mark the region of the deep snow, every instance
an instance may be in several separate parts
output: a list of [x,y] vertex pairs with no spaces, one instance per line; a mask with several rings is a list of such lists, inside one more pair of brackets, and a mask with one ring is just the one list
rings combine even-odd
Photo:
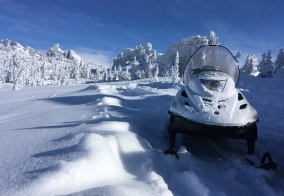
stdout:
[[283,111],[284,107],[282,103],[284,95],[283,79],[242,77],[238,86],[249,101],[258,112],[260,119],[259,126],[259,136],[256,145],[257,155],[266,151],[270,151],[278,165],[278,170],[267,171],[253,168],[244,159],[246,152],[246,142],[239,140],[220,139],[216,140],[190,137],[179,134],[177,141],[177,147],[180,159],[162,153],[167,147],[168,140],[166,129],[168,117],[167,112],[174,96],[180,87],[171,83],[169,79],[162,79],[158,82],[147,80],[105,83],[86,83],[78,85],[31,87],[26,87],[18,91],[11,90],[9,86],[3,85],[0,92],[0,195],[153,195],[284,195],[284,172],[283,168],[284,156]]

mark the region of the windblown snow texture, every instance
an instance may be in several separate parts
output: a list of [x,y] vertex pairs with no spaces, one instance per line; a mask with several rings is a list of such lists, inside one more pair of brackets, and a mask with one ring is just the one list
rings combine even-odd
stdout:
[[270,78],[257,78],[245,77],[240,79],[239,87],[249,101],[257,110],[260,118],[259,127],[259,137],[255,147],[258,154],[268,150],[274,157],[275,161],[279,163],[279,169],[275,171],[256,170],[243,159],[246,152],[245,141],[224,139],[216,140],[205,139],[179,135],[177,139],[177,148],[180,159],[162,153],[168,146],[168,139],[166,130],[168,118],[167,112],[174,96],[180,87],[172,84],[171,79],[161,79],[158,83],[150,80],[141,80],[125,82],[84,84],[78,85],[31,87],[26,87],[19,91],[13,91],[9,85],[3,84],[0,93],[0,140],[0,195],[160,195],[284,195],[284,171],[281,165],[284,161],[283,126],[283,107],[282,100],[284,92],[282,79]]

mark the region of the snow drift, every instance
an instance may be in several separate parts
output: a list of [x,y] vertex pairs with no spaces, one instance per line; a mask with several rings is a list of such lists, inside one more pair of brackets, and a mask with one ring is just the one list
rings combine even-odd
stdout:
[[256,143],[256,151],[260,153],[268,149],[275,157],[275,161],[279,163],[279,169],[275,171],[267,171],[254,169],[244,160],[243,156],[247,150],[241,141],[233,141],[226,139],[218,141],[184,136],[177,138],[179,161],[175,157],[162,153],[168,146],[166,129],[169,116],[167,112],[175,94],[181,86],[172,84],[169,79],[160,79],[160,83],[149,80],[140,80],[128,82],[100,83],[59,86],[29,87],[23,88],[20,92],[5,88],[0,89],[0,121],[1,125],[0,136],[0,195],[284,195],[284,171],[281,165],[284,161],[283,149],[282,116],[283,107],[281,103],[284,91],[281,79],[265,79],[246,77],[240,79],[239,88],[259,113],[259,137]]

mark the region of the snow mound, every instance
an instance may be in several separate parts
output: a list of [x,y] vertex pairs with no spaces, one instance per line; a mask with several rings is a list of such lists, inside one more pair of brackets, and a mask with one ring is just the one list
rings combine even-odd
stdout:
[[120,100],[112,97],[104,97],[101,99],[99,99],[97,105],[108,105],[117,106],[121,106]]
[[35,182],[22,192],[27,195],[57,195],[68,194],[91,188],[117,184],[122,184],[133,177],[125,171],[121,163],[121,160],[119,154],[118,143],[115,137],[111,136],[104,137],[97,134],[90,134],[82,138],[82,139],[78,145],[78,150],[82,151],[85,155],[85,156],[75,161],[69,162],[60,161],[56,166],[56,170],[47,174]]
[[109,94],[112,94],[117,93],[117,89],[115,85],[100,85],[98,88],[99,92],[102,94],[107,94],[105,95]]
[[128,132],[130,128],[130,127],[129,123],[125,122],[111,121],[104,121],[100,123],[98,123],[95,125],[93,125],[92,129],[93,131],[110,132]]

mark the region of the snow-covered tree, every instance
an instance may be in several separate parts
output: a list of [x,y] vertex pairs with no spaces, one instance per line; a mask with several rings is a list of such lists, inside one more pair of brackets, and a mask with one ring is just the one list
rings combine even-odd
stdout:
[[71,64],[71,74],[75,80],[79,80],[81,74],[80,73],[80,65],[78,61],[73,61]]
[[91,63],[83,61],[80,56],[75,53],[75,51],[69,51],[67,54],[61,50],[60,45],[56,44],[50,48],[48,52],[40,52],[27,46],[26,49],[18,43],[14,41],[6,40],[0,40],[0,78],[1,82],[16,83],[21,86],[29,85],[36,86],[34,85],[56,84],[63,84],[69,78],[77,79],[82,78],[89,78],[91,69]]
[[118,73],[116,66],[115,65],[113,72],[114,76],[114,80],[117,81],[119,80]]
[[147,78],[152,78],[153,76],[152,70],[154,66],[155,65],[153,65],[151,60],[150,59],[147,63],[147,66],[145,71],[146,77]]
[[139,63],[136,58],[138,57],[134,56],[134,58],[132,64],[135,66],[139,65]]
[[142,71],[141,70],[137,70],[135,73],[134,79],[135,78],[142,79],[143,78]]
[[[146,70],[148,67],[148,63],[150,60],[152,64],[156,63],[159,64],[159,76],[167,76],[172,75],[170,72],[172,66],[175,62],[176,51],[178,51],[180,56],[179,61],[180,61],[179,65],[180,75],[183,70],[186,63],[189,59],[192,54],[201,46],[208,45],[208,39],[204,36],[195,35],[197,36],[190,36],[175,43],[166,48],[166,54],[158,53],[153,48],[152,44],[147,43],[143,46],[138,44],[134,49],[130,48],[126,48],[123,52],[119,53],[113,62],[112,69],[116,66],[121,65],[123,68],[132,66],[131,73],[132,79],[138,79],[141,75],[139,71],[143,72],[147,72]],[[218,43],[217,37],[215,33],[212,33],[212,40],[216,40],[214,42]],[[137,67],[132,65],[137,61]],[[134,56],[137,59],[134,62]],[[152,74],[155,69],[152,70]]]
[[147,43],[143,46],[141,45],[137,45],[135,49],[127,48],[122,52],[118,54],[118,56],[114,59],[112,68],[113,70],[116,65],[118,67],[120,64],[123,68],[126,67],[131,67],[131,78],[134,79],[139,79],[140,74],[136,74],[140,72],[137,70],[142,70],[146,73],[146,77],[152,77],[150,71],[151,73],[153,68],[149,69],[156,60],[159,55],[157,55],[157,51],[153,49],[153,47],[151,43]]
[[259,64],[260,77],[273,77],[274,69],[274,65],[271,59],[272,59],[271,52],[271,50],[270,50],[266,53],[268,54],[264,53],[262,56],[262,59],[260,63]]
[[174,83],[178,83],[180,81],[179,76],[179,53],[177,50],[176,54],[174,67],[173,65],[172,70],[172,79]]
[[47,78],[47,73],[45,72],[47,72],[46,68],[47,70],[46,66],[47,66],[45,61],[44,60],[41,68],[41,72],[43,80],[46,80]]
[[50,47],[49,51],[47,53],[48,56],[58,58],[62,57],[64,54],[63,50],[61,49],[59,44],[58,43],[54,45],[55,46]]
[[154,79],[155,81],[159,81],[158,75],[159,73],[159,68],[157,64],[156,63],[156,68],[154,74]]
[[274,74],[275,74],[280,70],[284,68],[284,53],[283,48],[281,48],[274,63],[275,67],[275,69]]
[[103,71],[103,79],[104,81],[108,81],[108,73],[107,69]]
[[101,73],[101,72],[97,70],[96,74],[95,81],[102,81],[103,79],[103,73]]
[[125,74],[124,76],[125,80],[131,80],[131,76],[130,76],[128,67],[126,67]]
[[122,74],[122,68],[120,64],[118,66],[118,72],[117,72],[119,80],[123,80],[122,77],[123,79]]
[[89,63],[84,63],[85,70],[85,74],[84,74],[83,78],[89,79],[91,76],[91,68]]
[[219,43],[218,42],[218,38],[215,32],[213,31],[210,32],[210,37],[208,43],[208,45],[218,45]]
[[148,42],[148,43],[145,44],[145,47],[146,53],[151,53],[153,49],[152,48],[152,44]]
[[244,75],[251,75],[255,76],[258,75],[258,60],[256,56],[257,55],[248,55],[246,59],[245,63],[241,69],[241,74]]
[[107,73],[108,81],[112,81],[113,79],[113,75],[111,69],[108,69]]
[[140,63],[137,61],[137,57],[135,56],[134,55],[133,61],[132,61],[127,64],[131,65],[131,77],[133,80],[137,79],[141,79],[141,74],[139,74]]

